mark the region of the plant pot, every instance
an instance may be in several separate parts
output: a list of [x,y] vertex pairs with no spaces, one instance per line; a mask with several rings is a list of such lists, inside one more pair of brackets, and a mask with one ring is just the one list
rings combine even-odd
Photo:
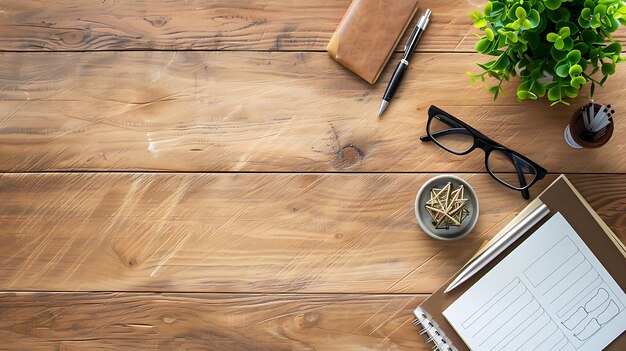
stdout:
[[[553,81],[554,76],[549,73],[545,71],[544,71],[542,77],[537,80],[540,83],[545,85]],[[518,77],[521,76],[521,69],[519,68],[520,62],[518,62],[514,67],[515,72]]]

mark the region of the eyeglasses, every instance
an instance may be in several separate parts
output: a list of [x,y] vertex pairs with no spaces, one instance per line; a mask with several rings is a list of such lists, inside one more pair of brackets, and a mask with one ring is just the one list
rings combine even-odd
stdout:
[[537,181],[544,178],[547,172],[544,168],[522,155],[494,141],[462,121],[433,105],[428,112],[427,135],[420,137],[422,142],[433,141],[439,146],[447,151],[457,155],[466,155],[478,147],[485,151],[485,162],[486,168],[490,175],[502,184],[512,189],[520,191],[524,199],[529,199],[530,195],[528,189]]

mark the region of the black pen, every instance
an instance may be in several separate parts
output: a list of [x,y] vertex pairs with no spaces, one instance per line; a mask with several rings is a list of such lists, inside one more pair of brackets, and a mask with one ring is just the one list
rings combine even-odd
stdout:
[[399,85],[402,78],[408,66],[411,57],[420,39],[422,34],[425,30],[429,21],[429,17],[431,12],[428,8],[418,21],[415,28],[409,38],[404,50],[404,55],[398,64],[386,89],[378,112],[379,117],[382,115],[395,91]]

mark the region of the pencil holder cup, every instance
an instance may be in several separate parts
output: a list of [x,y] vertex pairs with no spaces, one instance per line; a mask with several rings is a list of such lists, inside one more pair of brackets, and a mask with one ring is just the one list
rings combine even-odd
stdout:
[[[586,128],[582,109],[577,109],[573,115],[569,123],[566,127],[564,133],[564,137],[567,144],[572,147],[577,149],[586,148],[597,148],[602,146],[610,140],[614,130],[614,122],[612,121],[605,127],[595,132],[590,131]],[[594,111],[600,109],[602,105],[594,104]]]

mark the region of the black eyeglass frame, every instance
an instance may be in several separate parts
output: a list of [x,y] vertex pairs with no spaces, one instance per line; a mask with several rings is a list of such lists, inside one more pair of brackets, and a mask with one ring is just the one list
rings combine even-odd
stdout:
[[[464,155],[468,154],[477,148],[481,148],[485,153],[485,166],[489,174],[496,180],[503,185],[507,187],[522,192],[523,199],[529,199],[530,195],[528,189],[538,181],[544,178],[547,174],[547,170],[521,154],[504,146],[489,138],[474,128],[459,119],[435,106],[431,105],[428,112],[428,120],[426,129],[427,135],[419,137],[422,142],[432,141],[440,147],[449,152],[458,155]],[[499,150],[505,155],[510,158],[516,169],[521,187],[516,187],[504,182],[495,175],[490,168],[488,159],[490,154],[495,150]],[[454,151],[443,145],[436,139],[437,135],[445,133],[455,132],[456,131],[468,131],[473,138],[473,145],[466,150],[461,152]],[[441,131],[435,133],[435,137],[431,136],[430,128],[431,122],[437,115],[441,115],[461,127],[449,126],[452,128]],[[537,173],[533,180],[528,184],[524,185],[526,180],[521,170],[515,161],[512,156],[516,156],[535,168]],[[441,121],[449,125],[449,122]]]

